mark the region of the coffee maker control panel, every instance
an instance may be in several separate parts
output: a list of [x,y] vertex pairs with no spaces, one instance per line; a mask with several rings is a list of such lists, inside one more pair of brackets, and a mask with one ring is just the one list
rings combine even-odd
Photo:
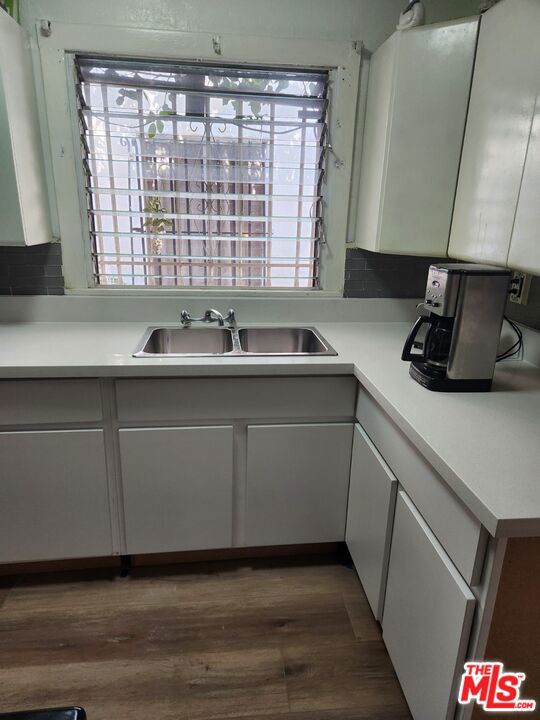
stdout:
[[439,316],[450,317],[455,315],[458,292],[459,288],[460,276],[455,274],[449,274],[447,270],[434,265],[429,268],[424,304],[426,309]]

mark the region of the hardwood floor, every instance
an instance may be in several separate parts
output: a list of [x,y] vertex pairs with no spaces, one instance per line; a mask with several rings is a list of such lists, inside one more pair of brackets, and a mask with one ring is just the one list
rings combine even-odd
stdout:
[[78,704],[86,708],[90,720],[222,720],[226,718],[273,720],[405,720],[410,716],[380,636],[354,571],[334,561],[307,558],[294,560],[248,560],[157,568],[135,568],[128,579],[120,579],[109,570],[17,578],[12,585],[4,578],[0,586],[0,711]]

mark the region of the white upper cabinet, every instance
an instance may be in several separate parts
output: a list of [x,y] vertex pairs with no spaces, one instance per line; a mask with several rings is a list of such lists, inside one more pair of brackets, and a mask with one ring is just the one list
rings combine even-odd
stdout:
[[51,233],[40,137],[29,46],[25,32],[6,12],[0,9],[0,216],[2,220],[0,227],[0,245],[16,246],[41,244],[51,241]]
[[478,260],[540,273],[540,242],[538,236],[540,209],[538,199],[540,191],[540,124],[538,95],[540,90],[540,44],[537,39],[540,23],[540,3],[536,0],[503,0],[484,15],[482,20],[453,221],[449,251],[450,256],[473,261]]
[[512,268],[529,272],[540,275],[540,98],[537,93],[533,120],[531,124],[531,132],[528,145],[522,181],[516,212],[508,259],[508,265]]
[[427,26],[393,34],[372,56],[369,79],[362,159],[357,225],[357,245],[369,251],[446,257],[472,74],[478,25],[478,18],[472,18],[449,23]]

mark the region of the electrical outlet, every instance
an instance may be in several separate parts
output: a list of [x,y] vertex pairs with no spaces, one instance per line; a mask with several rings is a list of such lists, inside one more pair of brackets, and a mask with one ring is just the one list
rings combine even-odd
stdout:
[[529,293],[532,276],[529,274],[518,271],[514,271],[512,275],[510,296],[509,297],[510,301],[517,304],[526,305],[528,300]]

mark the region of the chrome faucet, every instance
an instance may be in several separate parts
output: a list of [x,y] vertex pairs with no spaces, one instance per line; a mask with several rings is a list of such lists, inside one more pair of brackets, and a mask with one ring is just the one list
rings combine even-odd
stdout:
[[204,316],[203,321],[209,323],[216,321],[220,327],[224,327],[224,319],[222,314],[218,311],[212,308],[207,310],[206,309]]
[[189,327],[194,322],[203,322],[208,323],[217,322],[220,327],[223,327],[226,322],[229,327],[234,327],[236,323],[235,312],[232,308],[225,317],[218,311],[212,308],[206,310],[202,318],[193,318],[188,311],[182,310],[180,317],[181,323],[184,327]]

